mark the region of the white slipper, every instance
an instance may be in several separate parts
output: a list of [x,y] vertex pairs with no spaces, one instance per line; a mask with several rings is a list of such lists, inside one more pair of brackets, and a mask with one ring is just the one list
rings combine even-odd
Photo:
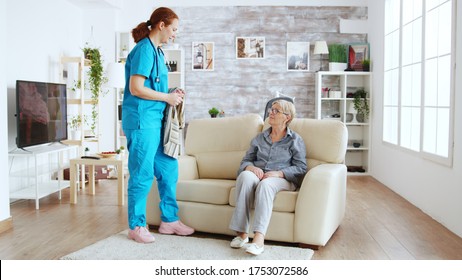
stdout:
[[259,255],[264,252],[264,245],[260,247],[256,244],[254,243],[252,243],[248,245],[246,251],[248,253],[256,256]]
[[249,242],[249,238],[242,239],[241,237],[237,236],[231,241],[230,246],[233,248],[242,248],[245,244]]

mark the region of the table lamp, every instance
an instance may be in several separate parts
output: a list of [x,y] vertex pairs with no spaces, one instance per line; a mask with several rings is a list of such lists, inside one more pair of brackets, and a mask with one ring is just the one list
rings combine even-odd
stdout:
[[114,63],[109,63],[107,69],[107,79],[108,77],[107,85],[108,87],[121,88],[125,88],[125,71],[124,64],[122,63],[118,63],[112,62]]
[[317,55],[316,54],[320,55],[320,69],[317,71],[322,71],[322,58],[323,54],[327,54],[329,53],[326,41],[316,41],[313,53],[313,54]]

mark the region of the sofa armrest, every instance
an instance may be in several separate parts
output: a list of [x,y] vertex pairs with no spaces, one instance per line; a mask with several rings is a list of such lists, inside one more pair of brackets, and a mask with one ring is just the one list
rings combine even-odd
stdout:
[[198,179],[199,177],[197,163],[196,158],[192,156],[185,155],[178,157],[179,171],[179,179],[177,180],[191,180]]
[[341,223],[345,213],[346,199],[346,186],[347,170],[345,164],[322,164],[313,168],[306,174],[298,195],[295,210],[294,241],[308,244],[324,246]]

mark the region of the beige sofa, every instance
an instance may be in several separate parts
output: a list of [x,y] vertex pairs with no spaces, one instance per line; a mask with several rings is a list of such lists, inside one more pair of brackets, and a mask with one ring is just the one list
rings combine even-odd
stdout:
[[[177,198],[179,206],[179,216],[184,223],[193,227],[196,231],[230,235],[236,234],[228,228],[235,205],[235,182],[240,162],[248,148],[252,138],[268,127],[259,115],[251,114],[238,117],[193,120],[189,123],[185,143],[185,155],[179,157],[179,179],[177,187]],[[294,119],[289,127],[302,136],[306,145],[308,170],[300,189],[294,192],[284,191],[277,194],[269,227],[266,236],[268,240],[305,244],[315,248],[326,244],[340,224],[344,216],[346,193],[346,166],[343,164],[347,145],[347,131],[345,125],[339,121],[306,119]],[[147,222],[151,227],[160,225],[159,197],[155,180],[148,198],[147,209]]]

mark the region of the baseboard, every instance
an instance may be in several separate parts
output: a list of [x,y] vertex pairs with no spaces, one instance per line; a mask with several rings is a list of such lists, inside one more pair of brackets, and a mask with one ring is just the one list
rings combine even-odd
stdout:
[[13,221],[12,217],[10,217],[4,220],[0,221],[0,233],[2,233],[12,228],[13,228]]

